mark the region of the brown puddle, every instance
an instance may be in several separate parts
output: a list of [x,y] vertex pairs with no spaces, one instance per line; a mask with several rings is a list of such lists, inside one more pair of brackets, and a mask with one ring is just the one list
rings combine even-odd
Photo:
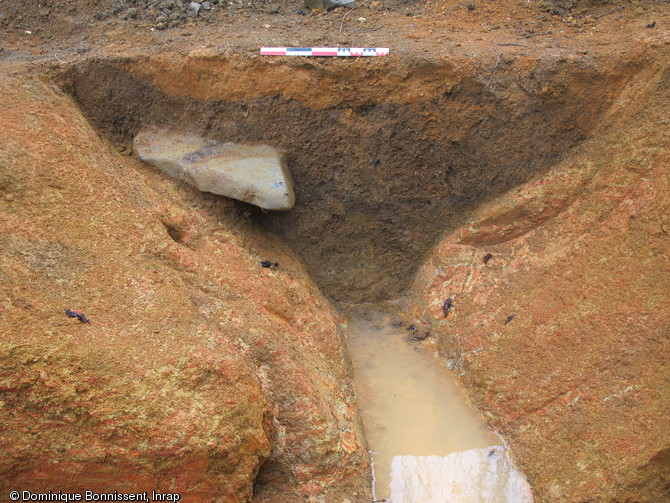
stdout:
[[350,354],[354,364],[356,392],[373,462],[375,500],[384,500],[395,503],[500,502],[528,503],[533,501],[530,488],[520,472],[515,468],[507,451],[498,436],[489,430],[484,420],[470,403],[455,377],[433,354],[433,345],[411,340],[405,324],[398,326],[402,319],[393,305],[356,305],[349,313],[347,336]]

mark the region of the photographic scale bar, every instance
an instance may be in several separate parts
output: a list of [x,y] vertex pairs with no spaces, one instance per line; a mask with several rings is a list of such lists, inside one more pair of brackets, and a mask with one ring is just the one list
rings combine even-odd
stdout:
[[389,48],[349,48],[327,47],[301,48],[273,47],[262,47],[260,50],[260,55],[271,56],[337,56],[341,57],[354,56],[386,56],[389,52]]

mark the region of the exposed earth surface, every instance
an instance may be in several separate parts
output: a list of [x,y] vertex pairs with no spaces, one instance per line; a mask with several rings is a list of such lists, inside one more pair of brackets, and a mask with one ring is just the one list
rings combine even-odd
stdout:
[[[368,449],[355,402],[343,315],[350,304],[395,300],[468,390],[470,399],[508,443],[538,502],[670,502],[670,368],[670,4],[666,1],[455,1],[367,0],[354,8],[310,9],[301,1],[108,1],[5,1],[0,4],[0,392],[0,490],[180,493],[186,501],[323,502],[371,502]],[[155,127],[173,129],[218,141],[269,145],[283,152],[295,185],[295,207],[277,213],[200,191],[141,162],[131,150],[137,133]],[[261,47],[389,47],[389,56],[358,58],[260,57]],[[86,320],[66,316],[66,309],[85,314]]]

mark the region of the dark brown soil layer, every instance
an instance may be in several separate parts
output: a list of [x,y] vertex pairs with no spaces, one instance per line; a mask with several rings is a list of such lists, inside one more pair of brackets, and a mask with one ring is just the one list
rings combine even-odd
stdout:
[[[330,298],[340,302],[369,302],[398,297],[441,234],[455,228],[470,210],[549,168],[580,143],[639,64],[629,61],[606,62],[525,57],[498,60],[494,87],[489,74],[476,75],[468,61],[409,63],[398,80],[413,78],[413,87],[387,93],[382,88],[362,93],[358,85],[376,86],[387,72],[397,71],[397,62],[356,65],[353,78],[351,65],[334,68],[319,62],[283,62],[306,74],[312,85],[296,97],[267,96],[266,88],[276,77],[273,63],[220,58],[210,62],[206,76],[199,61],[174,59],[160,71],[176,70],[175,81],[185,79],[184,66],[193,80],[257,82],[248,92],[227,87],[226,94],[243,92],[244,98],[236,101],[169,95],[135,77],[139,66],[152,66],[152,61],[140,61],[126,70],[122,61],[94,61],[71,69],[66,75],[66,86],[93,124],[121,147],[128,149],[134,135],[146,126],[177,127],[218,140],[247,143],[266,143],[284,150],[296,187],[297,204],[291,211],[267,213],[250,208],[259,222],[291,245],[304,261],[314,278]],[[338,89],[344,89],[334,104],[322,101]],[[207,87],[201,81],[195,89]]]

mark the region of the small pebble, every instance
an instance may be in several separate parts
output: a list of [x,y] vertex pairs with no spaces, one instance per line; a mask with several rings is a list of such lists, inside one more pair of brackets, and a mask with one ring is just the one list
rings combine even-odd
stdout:
[[412,331],[409,336],[410,340],[420,341],[425,340],[429,335],[429,333],[425,330],[415,330],[417,331]]
[[197,2],[190,2],[189,7],[189,12],[194,15],[197,16],[201,8],[201,4]]
[[80,322],[85,323],[89,323],[89,319],[82,313],[79,313],[69,309],[65,309],[65,313],[68,317],[77,318],[78,318]]
[[450,310],[455,307],[453,300],[450,296],[449,298],[448,297],[444,302],[442,308],[444,315],[445,318],[447,318]]

